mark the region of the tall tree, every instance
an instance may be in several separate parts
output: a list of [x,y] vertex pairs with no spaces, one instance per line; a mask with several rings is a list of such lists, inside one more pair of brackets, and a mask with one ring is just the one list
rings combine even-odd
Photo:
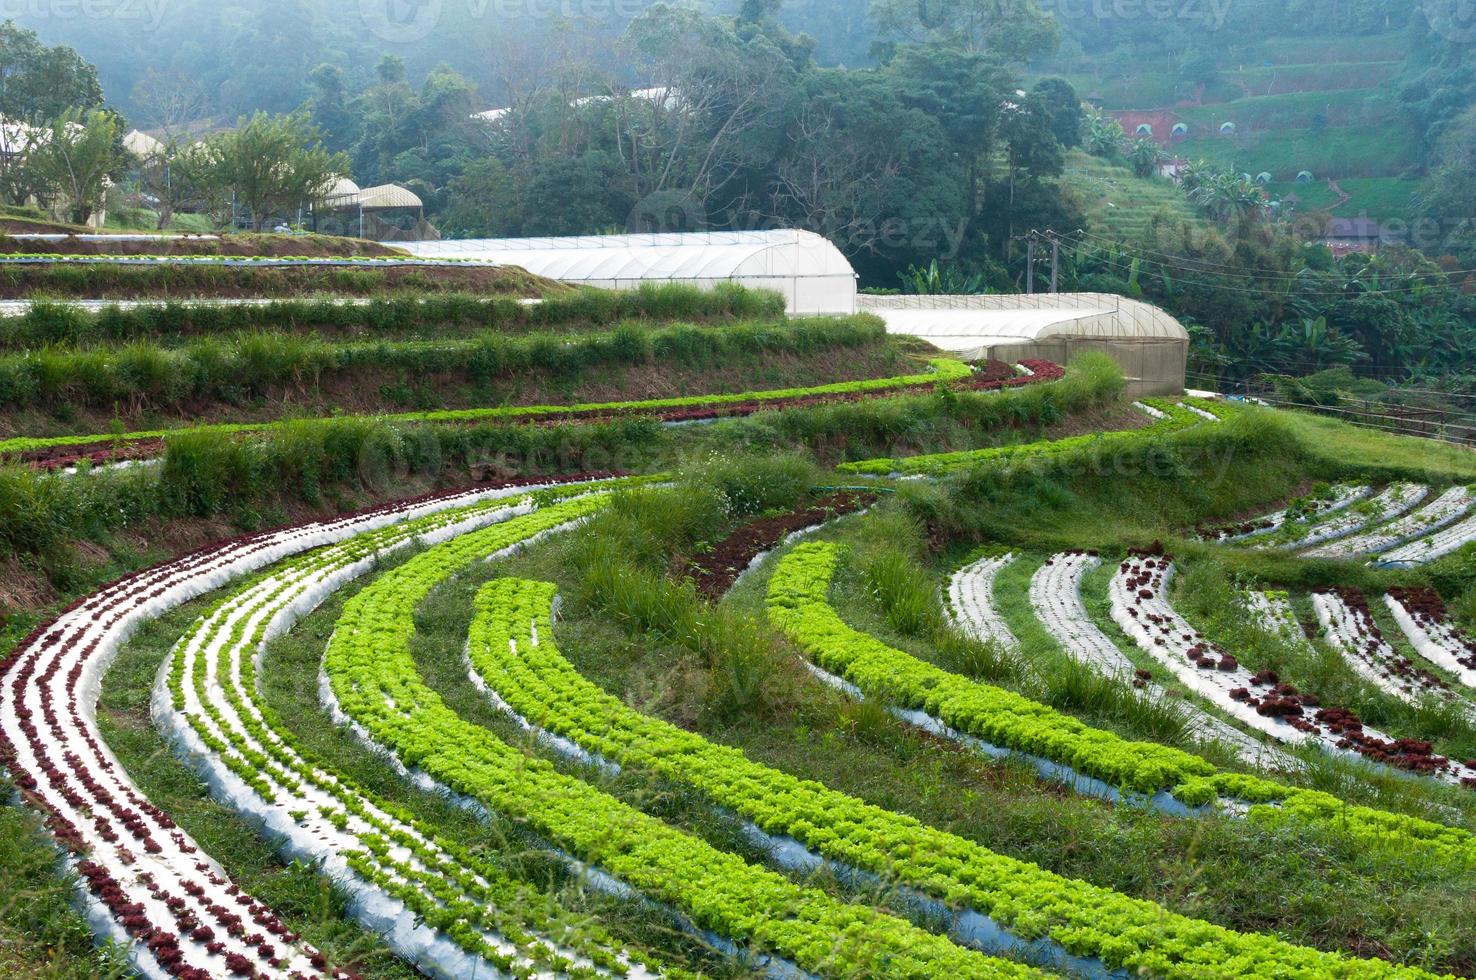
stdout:
[[317,129],[301,114],[275,116],[259,113],[247,120],[242,120],[237,129],[214,137],[209,142],[216,178],[250,214],[253,226],[259,232],[273,216],[282,215],[319,202],[335,178],[349,172],[349,160],[345,155],[332,153],[323,147]]
[[190,172],[188,167],[182,171],[176,166],[181,153],[192,140],[190,129],[208,110],[209,96],[199,82],[178,72],[161,72],[151,68],[134,88],[133,101],[145,115],[158,136],[158,146],[140,161],[139,175],[143,190],[156,202],[159,229],[168,228],[179,205],[195,196],[196,192],[184,178]]
[[72,108],[87,110],[100,107],[104,102],[103,92],[95,69],[72,48],[64,46],[49,47],[43,44],[35,32],[18,27],[12,20],[6,20],[0,27],[0,116],[11,121],[22,121],[38,124],[57,118]]
[[53,202],[63,208],[67,217],[75,224],[84,224],[94,215],[103,210],[109,182],[123,171],[126,158],[121,146],[121,120],[112,112],[76,108],[67,111],[54,121],[31,155],[29,165],[53,190]]

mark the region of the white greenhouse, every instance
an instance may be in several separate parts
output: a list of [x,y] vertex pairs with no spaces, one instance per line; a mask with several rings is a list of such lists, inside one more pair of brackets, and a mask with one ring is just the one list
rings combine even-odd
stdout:
[[1179,394],[1184,391],[1189,335],[1180,321],[1154,306],[1112,294],[1066,293],[1019,295],[861,297],[861,308],[882,317],[891,333],[916,336],[941,349],[973,361],[990,358],[1014,363],[1022,359],[1042,359],[1065,365],[1078,353],[1091,350],[1108,354],[1124,369],[1131,395]]
[[420,257],[474,259],[523,268],[539,276],[580,285],[624,290],[648,282],[681,282],[709,288],[723,281],[782,293],[794,314],[849,314],[855,312],[857,300],[857,275],[846,257],[824,237],[798,229],[772,231],[621,235],[554,238],[460,240],[391,243]]

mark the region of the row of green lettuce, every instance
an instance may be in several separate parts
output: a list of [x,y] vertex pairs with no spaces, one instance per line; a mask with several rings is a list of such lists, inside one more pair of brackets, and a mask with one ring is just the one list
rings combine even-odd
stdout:
[[621,369],[644,365],[699,370],[747,364],[764,357],[852,351],[884,344],[887,330],[879,319],[863,315],[845,318],[818,318],[779,323],[736,323],[719,327],[678,324],[654,328],[629,323],[611,331],[564,335],[541,333],[514,335],[488,331],[453,339],[335,341],[305,334],[256,332],[212,337],[169,348],[143,339],[119,348],[68,349],[51,347],[0,356],[0,410],[53,409],[63,405],[104,411],[121,402],[157,411],[208,402],[237,402],[286,386],[309,387],[394,374],[414,379],[448,375],[480,387],[507,380],[567,380],[593,369]]
[[[354,819],[361,848],[343,855],[359,878],[405,903],[422,922],[510,976],[535,976],[549,970],[570,978],[600,975],[596,970],[576,964],[549,944],[549,937],[603,971],[626,974],[626,962],[639,962],[673,978],[684,974],[620,943],[597,923],[558,907],[546,892],[508,874],[503,867],[438,834],[407,809],[377,796],[307,751],[259,692],[254,651],[264,644],[275,612],[299,599],[300,584],[401,549],[438,530],[481,517],[491,519],[519,500],[512,498],[478,503],[374,531],[288,561],[240,586],[200,619],[174,648],[169,677],[174,707],[214,756],[270,805],[282,801],[279,789],[301,794],[305,785],[333,801],[318,808],[321,816],[344,832]],[[644,484],[646,480],[619,480],[540,490],[531,497],[547,507],[575,496]],[[218,612],[269,583],[275,586],[232,619],[216,619]],[[212,700],[206,683],[213,677],[231,710],[231,719]],[[187,710],[186,673],[205,718]],[[488,941],[484,933],[492,932],[520,951],[514,956]],[[240,682],[232,682],[234,664]]]
[[1157,437],[1195,427],[1207,421],[1195,408],[1221,419],[1228,418],[1234,410],[1225,403],[1195,398],[1175,399],[1151,398],[1139,402],[1163,416],[1147,428],[1092,433],[1057,440],[901,458],[883,458],[843,464],[837,468],[844,473],[872,476],[943,476],[988,463],[1066,456],[1084,451],[1118,448],[1131,445],[1146,436]]
[[[533,421],[541,418],[574,415],[657,413],[669,411],[769,403],[795,399],[866,394],[930,384],[953,384],[971,377],[972,369],[965,363],[949,358],[932,358],[927,372],[891,377],[743,393],[687,396],[620,402],[532,406],[509,406],[456,410],[441,410],[394,414],[380,417],[392,423],[471,423],[489,421]],[[131,443],[153,441],[183,434],[225,436],[264,432],[290,423],[284,422],[215,424],[182,428],[38,438],[14,438],[0,441],[0,455],[13,455],[65,447],[111,446],[124,447]]]
[[[167,439],[158,465],[93,472],[84,478],[38,471],[21,464],[0,465],[0,548],[40,570],[63,595],[81,588],[74,548],[81,540],[111,548],[119,532],[187,518],[224,519],[246,531],[284,522],[304,508],[341,508],[405,496],[422,488],[456,486],[515,475],[657,472],[714,453],[733,457],[805,455],[825,462],[864,458],[910,446],[920,451],[1018,426],[1041,426],[1115,404],[1123,383],[1120,371],[1108,360],[1092,354],[1075,360],[1064,380],[997,393],[962,391],[892,392],[866,399],[760,413],[707,426],[666,426],[649,416],[564,424],[510,425],[500,421],[433,426],[359,417],[327,422],[289,421],[254,436],[224,439],[211,432],[175,435]],[[16,617],[12,624],[24,635],[25,617]]]
[[580,289],[534,301],[466,293],[375,297],[359,301],[326,297],[246,303],[176,300],[130,305],[110,305],[94,311],[56,300],[36,299],[22,315],[0,318],[0,350],[17,350],[48,345],[81,346],[142,340],[165,342],[185,338],[254,331],[339,331],[374,336],[463,332],[470,327],[511,333],[611,328],[628,321],[658,322],[679,321],[705,322],[735,320],[777,322],[785,318],[786,303],[780,294],[723,283],[710,291],[682,284],[645,284],[631,291]]
[[569,739],[603,759],[694,788],[716,804],[748,818],[768,834],[791,837],[829,860],[884,876],[887,881],[916,889],[941,902],[986,913],[1027,940],[1051,939],[1078,956],[1100,958],[1110,967],[1161,977],[1238,976],[1421,976],[1378,961],[1362,962],[1289,944],[1277,938],[1239,933],[1168,912],[1160,906],[1049,873],[1036,866],[993,853],[982,845],[751,761],[741,753],[634,711],[581,676],[556,648],[552,615],[555,585],[502,578],[480,590],[468,649],[473,668],[503,701],[533,725]]
[[815,665],[853,684],[867,696],[927,713],[953,729],[993,745],[1049,760],[1128,791],[1150,794],[1166,791],[1188,806],[1210,805],[1221,799],[1250,805],[1249,818],[1270,825],[1296,821],[1346,835],[1361,842],[1429,860],[1464,862],[1476,867],[1476,836],[1465,830],[1345,802],[1328,793],[1285,786],[1259,776],[1224,772],[1203,758],[1164,745],[1128,741],[1017,694],[948,672],[847,626],[829,602],[829,590],[843,554],[839,547],[825,542],[799,546],[782,560],[770,583],[767,602],[770,618]]
[[853,905],[738,858],[638,810],[498,739],[491,731],[463,720],[420,678],[411,650],[415,610],[439,584],[475,563],[592,516],[605,502],[585,497],[458,538],[429,550],[379,578],[347,603],[325,656],[325,668],[341,708],[382,746],[446,786],[517,822],[580,860],[606,871],[651,899],[680,912],[699,928],[792,962],[801,969],[821,975],[912,978],[1041,976],[1034,970],[966,950],[905,921],[863,905]]

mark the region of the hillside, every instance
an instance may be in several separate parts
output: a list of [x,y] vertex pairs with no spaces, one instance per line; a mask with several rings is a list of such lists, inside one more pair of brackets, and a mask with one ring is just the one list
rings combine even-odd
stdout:
[[[1194,62],[1195,77],[1161,66],[1176,59],[1135,56],[1132,44],[1104,51],[1079,52],[1038,69],[1042,75],[1059,72],[1083,94],[1110,111],[1165,110],[1190,128],[1186,138],[1175,138],[1168,149],[1177,156],[1252,175],[1270,172],[1274,190],[1297,194],[1303,210],[1325,210],[1334,216],[1410,221],[1421,184],[1423,131],[1399,100],[1397,87],[1413,42],[1408,30],[1390,34],[1286,38],[1229,44]],[[1312,173],[1320,188],[1289,187],[1304,170]],[[1349,196],[1345,203],[1325,186],[1330,178]],[[1221,133],[1226,123],[1234,125],[1233,134]]]
[[[102,304],[41,303],[0,323],[0,376],[12,438],[0,439],[1,779],[22,792],[0,809],[0,870],[32,898],[0,907],[0,963],[14,975],[361,976],[544,974],[599,977],[810,975],[838,980],[1142,976],[1349,976],[1421,980],[1466,971],[1476,940],[1469,875],[1476,849],[1476,669],[1472,669],[1476,468],[1466,451],[1243,404],[1178,396],[1127,401],[1121,371],[1105,357],[968,365],[883,333],[872,318],[790,319],[778,295],[666,285],[621,294],[557,288],[532,297],[414,290],[369,298],[327,282],[286,301]],[[1077,161],[1104,208],[1131,187],[1115,170]],[[111,267],[100,256],[40,260],[94,283]],[[199,257],[158,258],[176,276]],[[393,386],[428,404],[399,406]]]
[[1160,216],[1187,222],[1192,226],[1203,226],[1203,221],[1194,211],[1180,188],[1166,178],[1140,178],[1130,169],[1077,150],[1068,154],[1062,183],[1073,192],[1089,217],[1093,233],[1127,242],[1138,241],[1151,221]]

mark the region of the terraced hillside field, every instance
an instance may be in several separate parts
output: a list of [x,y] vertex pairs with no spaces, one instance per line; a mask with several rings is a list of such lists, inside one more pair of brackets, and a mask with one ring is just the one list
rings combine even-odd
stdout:
[[[422,296],[362,307],[350,297],[225,312],[38,308],[14,322],[3,357],[77,365],[78,384],[97,384],[128,355],[206,370],[241,351],[244,316],[283,349],[398,358],[436,345],[572,359],[558,397],[522,404],[444,371],[424,384],[461,407],[394,411],[345,403],[312,418],[285,395],[251,404],[251,419],[190,424],[154,403],[136,407],[153,429],[93,425],[83,387],[15,411],[0,480],[6,656],[0,663],[0,760],[14,797],[1,811],[0,866],[27,901],[0,904],[0,963],[10,975],[187,977],[1468,977],[1476,966],[1476,671],[1470,555],[1476,547],[1476,465],[1462,451],[1256,407],[1184,397],[1130,402],[1110,361],[966,365],[882,336],[865,319],[790,320],[764,295],[671,289],[614,296],[554,292],[541,303]],[[548,385],[543,360],[509,361],[502,379]],[[363,387],[361,360],[332,362]]]

